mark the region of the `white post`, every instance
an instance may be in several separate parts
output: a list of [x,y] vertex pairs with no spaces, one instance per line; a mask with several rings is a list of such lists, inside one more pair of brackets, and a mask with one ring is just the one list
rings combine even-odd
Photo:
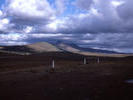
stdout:
[[86,64],[86,58],[84,58],[84,64]]
[[100,61],[98,56],[97,62],[99,63]]
[[52,61],[52,67],[54,70],[55,67],[55,63],[53,59]]

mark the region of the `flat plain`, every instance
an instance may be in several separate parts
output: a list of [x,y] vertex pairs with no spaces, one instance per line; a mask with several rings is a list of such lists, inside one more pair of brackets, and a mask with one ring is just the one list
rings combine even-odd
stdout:
[[[127,81],[133,79],[133,57],[105,57],[99,56],[101,57],[91,56],[84,56],[76,54],[71,53],[55,52],[46,52],[48,53],[44,53],[29,55],[18,55],[14,54],[0,53],[0,100],[133,100],[133,83],[128,83]],[[56,61],[55,62],[55,70],[51,71],[52,60]],[[83,64],[83,61],[85,57],[87,61],[87,64]],[[98,64],[98,57],[100,62]]]

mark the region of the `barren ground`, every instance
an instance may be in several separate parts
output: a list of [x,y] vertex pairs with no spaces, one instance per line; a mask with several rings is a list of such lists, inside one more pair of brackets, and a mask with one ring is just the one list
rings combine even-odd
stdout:
[[[79,55],[66,53],[46,53],[34,55],[24,56],[15,55],[0,53],[0,100],[133,100],[133,84],[131,83],[126,83],[126,80],[133,79],[133,57],[121,58],[116,58],[100,57],[100,62],[98,65],[97,61],[97,57],[87,57],[87,64],[83,66],[83,59],[84,57]],[[50,67],[52,59],[56,60],[55,61],[55,72],[50,72]]]

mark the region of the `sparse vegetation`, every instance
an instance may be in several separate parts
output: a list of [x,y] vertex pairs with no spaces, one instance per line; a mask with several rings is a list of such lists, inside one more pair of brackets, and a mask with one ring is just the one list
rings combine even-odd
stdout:
[[[94,100],[132,100],[133,98],[132,94],[133,90],[133,85],[125,82],[125,80],[132,79],[133,77],[133,70],[132,63],[133,57],[120,58],[106,57],[98,57],[100,58],[100,62],[98,65],[97,61],[97,57],[93,56],[86,57],[87,61],[87,64],[83,64],[84,56],[65,52],[66,53],[60,52],[46,52],[48,53],[44,53],[29,55],[22,55],[24,56],[19,55],[3,53],[0,53],[0,99],[3,100],[10,100],[8,99],[15,100],[21,99],[24,100],[43,100],[41,99],[51,100],[55,99],[62,100],[87,100],[85,99]],[[51,72],[51,62],[53,58],[55,61],[55,70]]]

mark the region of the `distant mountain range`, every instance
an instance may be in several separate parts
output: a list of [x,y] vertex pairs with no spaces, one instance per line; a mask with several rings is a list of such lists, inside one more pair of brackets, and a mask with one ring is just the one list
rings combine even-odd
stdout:
[[39,43],[32,44],[20,46],[0,46],[0,51],[3,52],[11,52],[15,53],[13,52],[20,53],[31,53],[29,54],[36,53],[51,52],[68,52],[75,53],[88,56],[91,55],[97,56],[110,55],[108,56],[113,55],[123,55],[125,54],[120,54],[117,52],[105,50],[96,49],[88,48],[84,48],[80,47],[75,44],[69,43],[58,42],[54,43],[43,42],[39,42]]
[[[114,54],[118,54],[118,52],[106,50],[96,49],[90,48],[86,48],[80,47],[75,44],[71,43],[60,43],[62,42],[58,43],[57,42],[56,46],[61,49],[63,48],[61,45],[65,45],[67,47],[71,47],[76,49],[80,51],[89,52],[97,53],[101,53]],[[66,49],[64,49],[64,50],[65,50]]]

